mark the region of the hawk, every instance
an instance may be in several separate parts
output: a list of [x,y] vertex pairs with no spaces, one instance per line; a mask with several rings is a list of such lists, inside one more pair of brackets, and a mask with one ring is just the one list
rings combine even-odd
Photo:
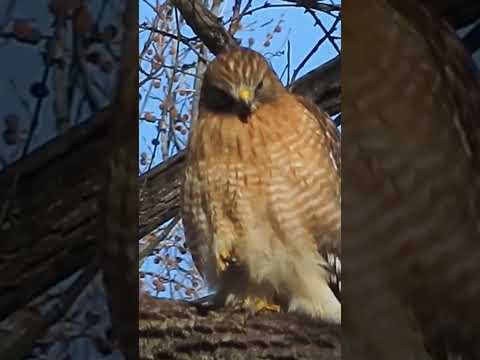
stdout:
[[343,3],[342,115],[344,120],[343,177],[342,185],[343,235],[342,296],[347,305],[363,302],[362,306],[345,306],[343,316],[344,356],[359,359],[446,359],[449,354],[463,354],[464,358],[479,359],[480,299],[480,256],[478,182],[480,155],[479,147],[480,83],[473,62],[450,27],[431,10],[415,0],[350,0]]
[[228,306],[240,306],[258,311],[263,308],[299,313],[337,323],[341,321],[340,303],[329,286],[330,275],[326,254],[340,254],[340,150],[337,129],[327,115],[306,99],[293,95],[282,84],[264,57],[255,51],[244,48],[234,48],[219,54],[209,65],[205,73],[199,100],[199,116],[192,126],[187,152],[184,182],[183,213],[186,241],[198,270],[204,275],[208,283],[217,289],[216,302]]

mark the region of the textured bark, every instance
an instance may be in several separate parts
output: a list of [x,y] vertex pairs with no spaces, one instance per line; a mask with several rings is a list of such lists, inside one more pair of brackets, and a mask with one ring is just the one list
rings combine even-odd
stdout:
[[155,229],[162,223],[174,217],[179,211],[179,202],[181,191],[181,175],[183,167],[184,155],[183,151],[139,178],[140,196],[139,229],[139,237],[142,237]]
[[148,360],[159,359],[176,359],[180,360],[197,359],[322,359],[341,359],[341,327],[286,314],[259,313],[253,316],[239,311],[208,311],[185,303],[153,299],[145,296],[141,302],[139,327],[140,359]]

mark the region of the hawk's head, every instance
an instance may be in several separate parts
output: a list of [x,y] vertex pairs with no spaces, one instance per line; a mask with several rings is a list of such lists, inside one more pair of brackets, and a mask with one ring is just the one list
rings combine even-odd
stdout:
[[249,115],[265,103],[272,101],[280,94],[286,90],[264,57],[255,51],[245,48],[236,48],[220,53],[209,65],[205,74],[199,103],[210,111],[237,114],[244,122],[248,119]]

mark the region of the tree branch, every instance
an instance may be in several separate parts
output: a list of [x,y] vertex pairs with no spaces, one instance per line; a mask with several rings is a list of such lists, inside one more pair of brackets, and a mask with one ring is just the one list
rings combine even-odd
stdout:
[[139,327],[140,359],[192,359],[209,358],[254,359],[258,358],[293,359],[341,359],[341,326],[327,324],[290,314],[259,313],[254,316],[238,311],[208,311],[203,308],[199,308],[187,303],[164,300],[156,300],[145,295],[141,299]]

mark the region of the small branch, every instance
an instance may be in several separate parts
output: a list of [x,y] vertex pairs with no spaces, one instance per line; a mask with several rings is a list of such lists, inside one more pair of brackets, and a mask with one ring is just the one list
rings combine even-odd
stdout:
[[334,23],[328,31],[321,21],[321,20],[317,15],[315,12],[310,9],[307,9],[306,12],[307,12],[313,17],[315,21],[315,25],[320,27],[324,33],[326,37],[339,55],[341,52],[339,47],[336,43],[334,38],[332,34],[336,29],[337,24],[339,23],[341,19],[340,15],[336,16],[335,19]]

